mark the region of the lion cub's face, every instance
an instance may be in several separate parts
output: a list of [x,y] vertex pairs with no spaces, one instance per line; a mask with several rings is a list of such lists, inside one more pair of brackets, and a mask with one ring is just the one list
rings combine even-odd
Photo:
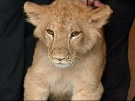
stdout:
[[64,16],[60,16],[61,14],[57,17],[56,15],[54,18],[55,20],[50,21],[46,27],[44,32],[45,38],[45,42],[48,49],[48,55],[51,60],[56,66],[61,67],[67,67],[73,64],[75,57],[75,55],[77,51],[80,47],[81,43],[83,37],[82,32],[80,25],[76,26],[73,20],[72,21],[72,17],[66,18],[61,18]]
[[68,67],[71,65],[73,65],[75,60],[79,53],[80,54],[86,54],[94,45],[97,41],[98,39],[102,39],[102,36],[100,32],[99,34],[99,31],[106,22],[110,14],[110,8],[107,6],[103,6],[97,9],[93,9],[92,7],[88,7],[83,4],[78,0],[58,0],[56,1],[50,5],[38,5],[33,3],[27,2],[25,4],[24,8],[29,18],[28,19],[29,22],[36,26],[35,32],[34,35],[41,40],[46,47],[47,47],[48,51],[48,56],[52,63],[53,62],[56,66],[61,67]]

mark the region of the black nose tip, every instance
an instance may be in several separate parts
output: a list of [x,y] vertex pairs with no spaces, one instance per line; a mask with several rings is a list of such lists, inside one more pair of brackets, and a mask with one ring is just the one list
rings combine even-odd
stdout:
[[55,58],[60,61],[61,61],[65,59],[66,58]]

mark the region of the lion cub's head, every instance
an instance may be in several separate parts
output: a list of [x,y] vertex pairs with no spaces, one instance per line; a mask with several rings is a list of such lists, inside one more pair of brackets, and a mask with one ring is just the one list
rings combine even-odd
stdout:
[[102,39],[101,30],[102,26],[106,23],[106,21],[109,17],[110,13],[110,9],[109,6],[105,5],[96,9],[92,7],[88,7],[78,0],[57,0],[50,5],[38,5],[34,3],[29,2],[25,2],[24,9],[28,17],[28,22],[29,22],[36,26],[35,32],[34,35],[47,47],[48,51],[48,56],[55,65],[59,67],[67,67],[71,65],[74,61],[77,56],[77,54],[81,54],[81,55],[85,54],[92,49],[92,47],[96,44],[97,40],[98,40]]

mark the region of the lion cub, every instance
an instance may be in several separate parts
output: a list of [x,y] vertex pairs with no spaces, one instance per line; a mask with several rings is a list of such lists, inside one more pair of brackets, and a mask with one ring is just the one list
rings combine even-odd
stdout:
[[25,79],[24,87],[25,89],[24,96],[24,100],[100,100],[103,92],[103,87],[101,81],[101,77],[103,73],[105,63],[106,51],[105,41],[104,40],[102,30],[103,25],[105,25],[109,16],[111,12],[109,6],[105,5],[98,8],[88,7],[78,0],[55,0],[52,4],[48,5],[39,5],[29,2],[25,2],[24,9],[28,17],[27,21],[31,23],[36,26],[34,33],[34,36],[39,39],[37,43],[34,55],[33,60],[32,66],[28,70]]

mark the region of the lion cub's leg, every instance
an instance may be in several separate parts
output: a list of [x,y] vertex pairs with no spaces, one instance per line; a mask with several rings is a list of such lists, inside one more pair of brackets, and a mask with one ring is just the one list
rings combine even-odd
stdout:
[[[96,87],[93,87],[96,89],[94,89],[91,87],[87,85],[88,86],[81,86],[77,87],[75,91],[74,92],[72,99],[72,101],[77,100],[86,100],[95,101],[99,101],[101,98],[103,91],[103,87],[101,83]],[[84,85],[86,85],[85,83]]]
[[24,85],[25,90],[24,93],[24,100],[47,100],[49,95],[49,92],[48,85],[43,84],[40,78],[38,77],[37,76],[37,75],[32,72],[31,69],[28,69],[27,76],[26,74]]

